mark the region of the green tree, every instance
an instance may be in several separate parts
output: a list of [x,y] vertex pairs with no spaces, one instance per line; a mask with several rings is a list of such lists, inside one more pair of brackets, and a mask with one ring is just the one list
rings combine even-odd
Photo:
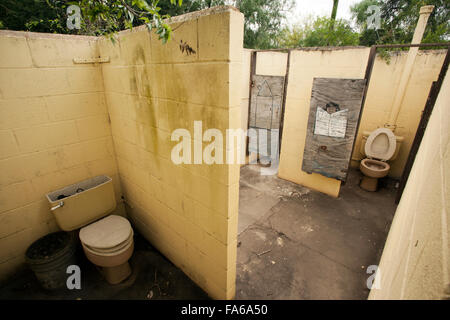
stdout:
[[[410,43],[412,39],[419,16],[420,7],[426,5],[434,5],[435,7],[428,21],[422,42],[427,43],[448,41],[450,36],[450,2],[447,0],[363,0],[351,7],[353,17],[361,32],[360,41],[360,45],[366,45],[396,43]],[[367,21],[368,15],[367,10],[370,5],[375,5],[380,8],[381,18],[381,28],[377,30],[369,28]]]
[[280,38],[279,45],[281,47],[293,48],[298,47],[334,46],[344,46],[357,45],[359,40],[359,34],[352,29],[348,21],[341,19],[334,20],[326,17],[319,17],[314,20],[310,20],[301,25],[297,25],[291,28],[284,29]]
[[[0,3],[0,23],[2,29],[19,30],[54,33],[67,33],[68,30],[63,22],[60,18],[65,14],[62,6],[58,9],[57,9],[45,0],[24,0],[20,1],[14,0],[2,0]],[[64,5],[62,1],[52,1],[55,5],[58,4]]]
[[292,8],[293,4],[293,0],[237,0],[233,3],[244,15],[245,20],[244,33],[244,46],[248,48],[265,49],[277,47],[277,38],[280,34],[281,29],[286,16],[286,12]]
[[[2,0],[0,7],[0,24],[4,29],[46,32],[97,35],[112,35],[117,31],[144,24],[156,33],[163,42],[170,40],[172,33],[170,26],[165,23],[164,19],[169,17],[168,13],[163,13],[159,5],[159,0],[110,0],[106,1],[98,0],[81,0],[75,1],[53,0],[24,0],[20,1],[10,0]],[[81,21],[80,28],[69,29],[66,24],[68,16],[67,9],[71,5],[77,5],[81,11]],[[165,4],[173,7],[182,5],[183,0],[167,0]]]
[[[215,6],[228,4],[236,7],[244,14],[245,20],[244,46],[248,48],[269,48],[274,47],[287,11],[292,8],[293,0],[157,0],[110,0],[106,2],[101,0],[80,0],[76,1],[62,0],[0,0],[0,28],[41,32],[64,33],[87,34],[91,35],[112,34],[117,31],[146,23],[151,29],[156,28],[156,31],[164,41],[170,39],[172,30],[163,22],[164,18]],[[77,4],[82,9],[82,28],[78,30],[69,30],[66,26],[67,14],[65,10],[69,4]]]

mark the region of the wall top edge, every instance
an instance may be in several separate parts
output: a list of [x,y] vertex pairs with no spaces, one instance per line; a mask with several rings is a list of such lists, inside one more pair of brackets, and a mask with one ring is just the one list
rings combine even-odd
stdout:
[[[333,47],[307,47],[291,48],[269,49],[256,49],[244,48],[244,51],[249,52],[253,52],[284,53],[299,51],[299,52],[304,51],[328,51],[351,50],[365,50],[370,49],[370,47],[364,46],[335,46]],[[419,50],[417,54],[445,54],[448,49],[426,49],[424,50]],[[403,50],[401,51],[390,51],[389,53],[392,55],[398,55],[407,54],[408,50]],[[377,52],[377,56],[379,55]]]
[[365,50],[370,49],[370,47],[364,46],[330,46],[328,47],[303,47],[290,49],[290,50],[295,51],[329,51],[346,50],[350,50],[354,49]]
[[32,32],[26,31],[4,30],[0,30],[0,37],[19,37],[33,39],[37,39],[41,38],[48,39],[74,40],[86,40],[95,41],[99,38],[96,36],[80,35],[64,34],[50,33]]
[[[448,49],[425,49],[423,50],[418,50],[417,55],[428,55],[432,54],[439,55],[446,54],[447,50]],[[408,50],[401,50],[397,51],[388,51],[389,55],[392,56],[397,56],[406,55],[408,54]],[[379,57],[379,53],[377,53],[377,58]]]
[[[5,30],[0,30],[0,37],[13,37],[38,38],[54,39],[71,40],[89,40],[94,41],[103,38],[103,36],[74,35],[70,34],[46,33],[25,31]],[[184,14],[178,16],[174,16],[164,20],[168,24],[178,23],[196,19],[200,17],[228,12],[237,12],[241,14],[238,9],[229,5],[224,6],[218,6]],[[134,28],[120,31],[117,33],[120,35],[130,32],[147,30],[147,26],[143,25]]]
[[[242,14],[238,9],[233,6],[229,5],[224,5],[222,6],[217,6],[197,11],[191,12],[176,16],[174,16],[164,20],[164,22],[168,24],[172,24],[190,21],[198,19],[200,17],[217,14],[228,12],[232,12],[233,11]],[[119,36],[132,32],[137,32],[147,30],[146,25],[141,25],[132,29],[128,29],[117,32]]]

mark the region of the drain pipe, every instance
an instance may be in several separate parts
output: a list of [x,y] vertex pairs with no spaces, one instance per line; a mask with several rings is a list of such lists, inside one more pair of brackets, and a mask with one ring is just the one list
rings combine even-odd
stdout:
[[[395,132],[397,120],[400,110],[402,104],[404,99],[406,89],[411,75],[414,62],[419,49],[418,47],[411,47],[408,53],[406,62],[403,70],[398,88],[391,111],[388,122],[384,126]],[[412,44],[420,44],[427,24],[428,19],[430,15],[434,8],[433,4],[428,6],[424,6],[420,8],[420,14],[419,19],[417,23],[412,41]]]

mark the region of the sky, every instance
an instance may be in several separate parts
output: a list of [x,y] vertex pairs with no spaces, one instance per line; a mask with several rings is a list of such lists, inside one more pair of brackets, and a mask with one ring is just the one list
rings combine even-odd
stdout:
[[[333,0],[295,0],[295,7],[291,12],[287,14],[287,23],[290,25],[303,21],[306,18],[311,15],[316,16],[331,16],[331,13],[333,5]],[[349,20],[351,19],[350,6],[362,0],[340,0],[339,3],[337,13],[337,18],[340,18]]]

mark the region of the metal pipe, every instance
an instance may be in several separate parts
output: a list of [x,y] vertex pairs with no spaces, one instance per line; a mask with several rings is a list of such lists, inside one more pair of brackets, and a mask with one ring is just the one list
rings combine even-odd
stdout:
[[[384,126],[395,131],[397,119],[404,99],[406,88],[410,79],[414,62],[418,51],[419,50],[418,46],[410,47],[404,69],[403,70],[400,81],[388,121]],[[428,19],[430,15],[434,8],[434,6],[423,6],[420,10],[420,14],[418,22],[415,29],[414,35],[412,40],[412,44],[420,44],[427,24]]]

